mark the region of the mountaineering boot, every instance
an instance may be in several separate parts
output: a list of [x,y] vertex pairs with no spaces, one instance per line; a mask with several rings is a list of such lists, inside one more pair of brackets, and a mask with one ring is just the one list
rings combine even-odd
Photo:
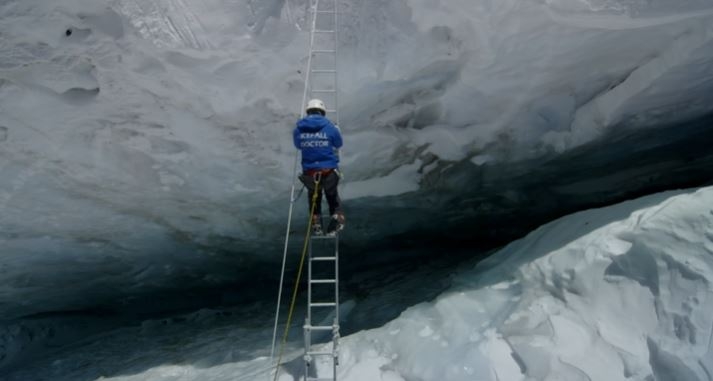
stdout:
[[332,215],[327,229],[327,235],[333,236],[344,229],[345,223],[345,216],[341,213],[337,213]]
[[320,236],[324,234],[322,229],[321,222],[321,216],[316,214],[312,216],[312,235],[316,236]]

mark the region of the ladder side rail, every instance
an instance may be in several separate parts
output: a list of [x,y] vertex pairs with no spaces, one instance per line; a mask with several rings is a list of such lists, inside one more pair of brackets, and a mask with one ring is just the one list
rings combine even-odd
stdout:
[[334,319],[332,325],[332,346],[331,350],[332,364],[332,377],[328,379],[335,381],[337,380],[337,368],[339,364],[339,358],[340,320],[339,307],[340,303],[339,292],[339,237],[337,234],[334,238],[334,266],[333,270],[334,272],[333,278],[334,276]]
[[313,267],[312,260],[313,252],[311,239],[308,245],[308,253],[309,257],[308,270],[308,286],[307,297],[308,299],[307,304],[306,317],[304,329],[305,344],[304,357],[305,379],[308,378],[312,357],[310,354],[310,350],[312,343],[311,337],[312,333],[311,326],[311,314],[312,292],[312,283],[311,285]]
[[[332,361],[333,380],[337,381],[337,368],[339,361],[340,317],[339,278],[339,236],[338,233],[335,237],[334,257],[335,255],[334,268],[334,277],[335,281],[334,286],[335,313],[333,334],[332,341],[332,350],[333,354]],[[338,6],[339,0],[333,0],[334,20],[333,28],[334,32],[333,36],[334,42],[334,71],[335,69],[334,78],[334,105],[336,126],[340,125],[339,89],[338,82],[339,63],[338,59],[339,55],[339,25]],[[341,148],[337,154],[341,156]]]
[[335,120],[337,125],[341,124],[340,123],[340,119],[338,89],[338,67],[339,69],[338,60],[339,55],[338,52],[338,39],[339,35],[338,30],[339,30],[338,15],[338,0],[334,0],[333,8],[334,12],[334,35],[333,33],[334,41],[334,49],[335,53],[334,62],[334,68],[335,72],[334,77],[334,83],[335,95],[334,97],[335,103],[333,107],[336,110],[335,115]]
[[308,243],[309,249],[308,253],[310,260],[308,266],[308,303],[307,314],[306,318],[309,325],[311,325],[312,317],[311,308],[308,306],[312,304],[312,289],[313,269],[313,265],[311,259],[313,255],[312,242]]
[[[338,49],[339,43],[339,15],[338,8],[339,0],[334,0],[334,35],[333,33],[334,41],[334,51],[335,49],[334,66],[335,71],[334,78],[334,86],[335,92],[334,97],[335,103],[334,107],[335,113],[335,120],[338,130],[341,123],[340,118],[339,95],[338,77],[339,63],[339,59],[338,61],[339,53]],[[337,155],[340,159],[343,155],[343,148],[337,149]],[[336,381],[336,375],[335,378]]]
[[[309,376],[309,372],[312,359],[311,355],[309,354],[311,346],[311,337],[312,333],[309,327],[311,324],[311,308],[312,300],[311,296],[312,262],[312,243],[310,239],[308,250],[309,259],[308,270],[308,289],[307,313],[304,331],[305,346],[304,355],[304,379],[307,380]],[[308,95],[312,99],[312,67],[314,55],[316,33],[320,0],[314,0],[314,5],[312,9],[313,14],[310,32],[310,44],[308,61],[308,65],[306,73],[305,87],[303,95],[301,116],[304,117],[305,113],[304,107],[307,101]]]
[[338,234],[335,238],[335,278],[335,287],[334,289],[336,306],[335,309],[335,316],[333,336],[332,340],[333,342],[333,369],[334,381],[337,381],[337,367],[339,363],[339,351],[340,329],[340,317],[339,308],[340,304],[339,291],[339,282],[339,238]]
[[[335,289],[335,301],[339,306],[339,238],[337,235],[335,238],[335,278],[334,276],[335,281],[334,285]],[[335,326],[339,326],[340,317],[339,314],[339,309],[337,308],[335,312]]]
[[312,23],[310,31],[310,43],[308,60],[306,73],[305,86],[301,106],[301,112],[300,116],[303,117],[305,116],[305,110],[304,108],[307,102],[307,98],[312,96],[311,88],[312,76],[312,67],[314,54],[313,53],[314,49],[317,24],[318,13],[316,12],[319,6],[320,0],[314,0],[314,5],[311,10],[313,11]]

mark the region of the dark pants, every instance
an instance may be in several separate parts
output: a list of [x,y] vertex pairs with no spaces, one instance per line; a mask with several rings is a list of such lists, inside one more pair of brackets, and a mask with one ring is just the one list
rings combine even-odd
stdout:
[[[326,196],[329,207],[330,215],[337,213],[342,213],[341,207],[341,203],[337,190],[340,177],[335,170],[314,171],[306,172],[299,177],[300,181],[308,188],[308,204],[311,211],[312,209],[312,202],[316,186],[319,187],[314,212],[315,215],[321,215],[322,195],[323,191]],[[318,185],[315,179],[319,179]]]

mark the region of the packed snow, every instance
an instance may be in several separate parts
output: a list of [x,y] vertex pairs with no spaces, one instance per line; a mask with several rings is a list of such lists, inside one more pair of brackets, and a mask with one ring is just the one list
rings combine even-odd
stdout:
[[708,380],[713,369],[713,210],[713,187],[694,190],[663,193],[605,208],[577,213],[541,227],[523,239],[511,244],[472,269],[463,269],[453,278],[454,288],[433,301],[414,306],[383,327],[351,336],[342,341],[340,380],[527,380]]

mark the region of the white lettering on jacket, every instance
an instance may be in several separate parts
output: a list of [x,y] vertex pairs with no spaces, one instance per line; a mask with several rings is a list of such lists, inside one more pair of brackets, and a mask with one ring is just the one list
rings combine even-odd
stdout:
[[300,148],[320,148],[329,147],[329,142],[327,134],[323,132],[318,132],[314,133],[300,133]]
[[327,140],[328,138],[326,133],[322,132],[318,132],[314,133],[300,133],[300,139],[323,139]]
[[300,144],[301,148],[317,148],[326,147],[330,146],[328,141],[318,140],[313,140],[311,141],[302,141]]

